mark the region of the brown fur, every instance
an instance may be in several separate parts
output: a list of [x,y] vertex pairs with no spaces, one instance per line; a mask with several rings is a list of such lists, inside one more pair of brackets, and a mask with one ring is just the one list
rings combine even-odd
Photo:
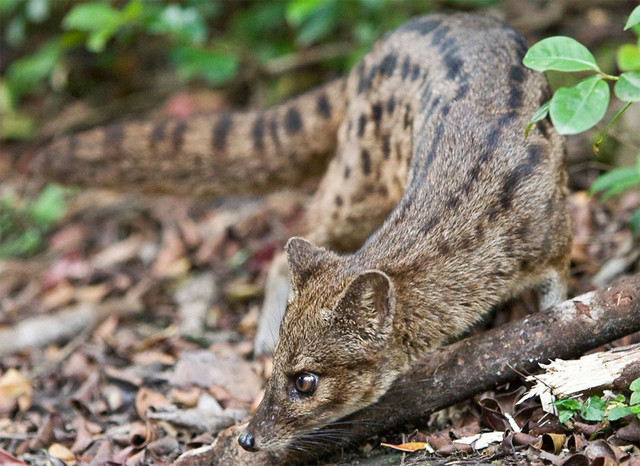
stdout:
[[[562,142],[548,122],[540,122],[525,141],[524,130],[532,113],[549,97],[545,78],[524,68],[521,62],[526,49],[521,37],[498,21],[461,13],[453,16],[434,15],[412,20],[384,37],[347,77],[268,111],[198,118],[185,124],[138,123],[69,137],[49,147],[42,161],[45,170],[59,180],[79,184],[214,195],[268,189],[279,183],[295,183],[327,162],[325,154],[338,144],[307,215],[305,236],[318,246],[297,238],[287,244],[292,289],[266,394],[240,442],[249,449],[279,450],[311,435],[314,430],[376,401],[416,358],[466,330],[492,307],[528,288],[539,287],[542,306],[556,303],[564,295],[571,233],[566,207],[567,194]],[[295,391],[295,380],[300,373],[317,374],[319,384],[311,396]]]

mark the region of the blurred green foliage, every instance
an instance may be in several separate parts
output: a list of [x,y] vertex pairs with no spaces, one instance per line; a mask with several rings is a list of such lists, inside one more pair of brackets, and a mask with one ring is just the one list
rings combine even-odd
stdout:
[[[136,46],[136,52],[161,41],[167,66],[183,81],[201,80],[212,86],[224,85],[237,79],[242,68],[253,70],[252,76],[264,75],[269,61],[312,47],[341,42],[350,44],[351,53],[319,60],[322,66],[343,71],[357,61],[383,33],[416,15],[432,11],[432,2],[428,0],[250,0],[237,1],[215,0],[106,0],[84,1],[60,0],[0,0],[0,22],[1,44],[7,48],[9,59],[0,60],[0,116],[5,123],[0,123],[0,139],[26,139],[33,135],[35,126],[32,118],[20,108],[24,98],[53,91],[63,96],[68,90],[74,66],[93,66],[107,70],[116,66],[118,56]],[[475,9],[493,4],[497,0],[449,0],[437,2],[455,8]],[[83,53],[81,62],[69,60],[69,55]]]
[[25,256],[30,255],[38,251],[42,245],[45,232],[66,213],[65,190],[57,185],[49,183],[36,199],[20,199],[12,193],[7,194],[0,198],[0,259],[16,256]]

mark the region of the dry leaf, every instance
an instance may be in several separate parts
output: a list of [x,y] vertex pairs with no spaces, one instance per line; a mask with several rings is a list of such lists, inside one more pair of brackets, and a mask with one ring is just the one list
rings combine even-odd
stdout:
[[0,378],[0,412],[4,412],[11,409],[18,404],[26,410],[30,406],[33,390],[31,381],[26,378],[16,369],[10,367]]
[[72,451],[63,445],[59,443],[53,443],[47,450],[49,454],[53,457],[63,461],[70,466],[76,464],[76,458]]
[[154,408],[172,406],[171,402],[162,394],[158,392],[155,392],[145,387],[141,387],[136,395],[135,404],[136,410],[141,419],[146,419],[146,413],[149,408],[154,407]]
[[430,449],[432,453],[433,451],[427,442],[408,442],[410,443],[396,444],[380,443],[381,446],[387,447],[402,451],[409,452],[413,452],[421,450],[426,450]]
[[0,465],[5,466],[26,466],[28,464],[16,458],[4,449],[0,448]]

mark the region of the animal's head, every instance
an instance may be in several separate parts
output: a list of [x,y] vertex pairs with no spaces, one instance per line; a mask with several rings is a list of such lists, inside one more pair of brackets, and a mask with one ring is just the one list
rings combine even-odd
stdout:
[[299,238],[291,238],[286,247],[292,287],[287,310],[280,329],[280,339],[275,352],[273,372],[267,386],[265,395],[247,429],[239,438],[240,443],[246,450],[282,450],[296,438],[303,445],[314,431],[378,400],[402,370],[391,362],[392,356],[393,322],[396,308],[394,288],[390,279],[385,273],[375,270],[349,271],[344,258]]

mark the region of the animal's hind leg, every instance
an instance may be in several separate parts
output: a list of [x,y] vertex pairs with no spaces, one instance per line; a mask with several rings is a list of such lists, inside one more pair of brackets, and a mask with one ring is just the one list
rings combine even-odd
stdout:
[[556,269],[552,269],[544,279],[537,287],[539,310],[544,310],[563,302],[567,297],[568,274],[567,267],[559,267]]

